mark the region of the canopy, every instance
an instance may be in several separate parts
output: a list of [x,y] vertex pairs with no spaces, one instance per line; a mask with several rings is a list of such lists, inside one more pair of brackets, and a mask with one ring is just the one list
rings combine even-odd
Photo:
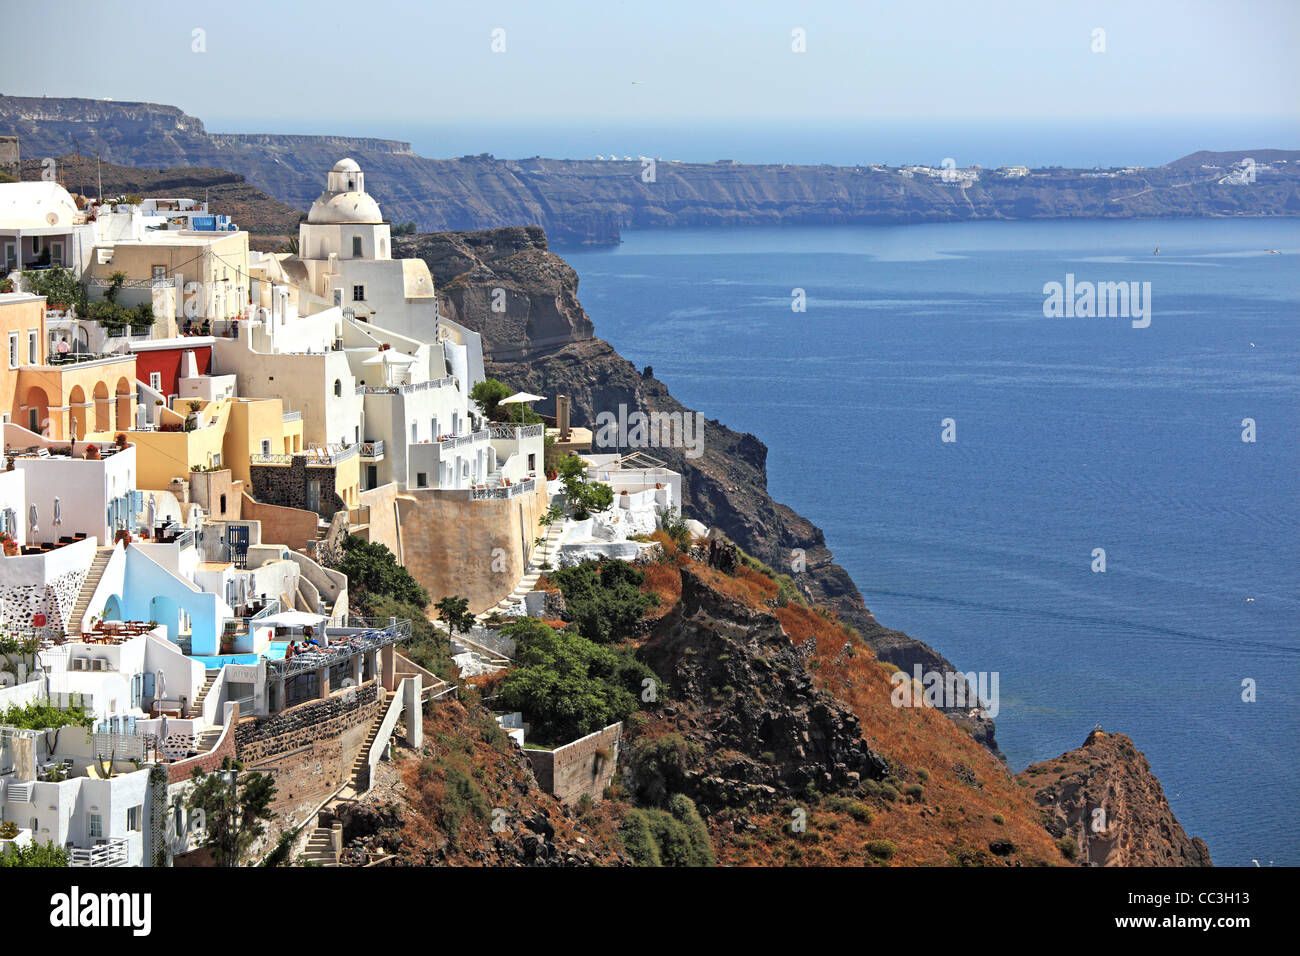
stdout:
[[527,403],[535,401],[542,401],[545,397],[523,392],[518,392],[506,398],[501,399],[497,404]]
[[295,610],[288,610],[257,620],[257,625],[289,627],[296,627],[313,626],[328,619],[325,615],[311,613]]
[[416,358],[407,354],[388,350],[384,350],[369,358],[363,360],[362,365],[394,364],[403,364],[407,365],[412,364],[418,360]]

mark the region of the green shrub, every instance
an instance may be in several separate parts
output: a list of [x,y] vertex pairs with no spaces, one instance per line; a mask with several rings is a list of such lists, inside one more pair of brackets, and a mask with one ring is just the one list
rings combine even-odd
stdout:
[[547,576],[563,593],[568,611],[580,634],[590,640],[606,643],[625,637],[657,600],[652,596],[642,593],[640,589],[645,577],[643,573],[625,561],[609,560],[599,562],[591,561],[552,572]]
[[1005,825],[1005,819],[1003,815],[999,813],[994,813],[992,817],[993,822],[998,825]]
[[923,797],[923,787],[918,784],[910,784],[904,788],[903,793],[908,797],[919,802]]
[[1065,859],[1070,860],[1075,860],[1078,854],[1078,849],[1074,840],[1067,836],[1064,836],[1057,840],[1057,847]]
[[875,839],[867,842],[865,846],[868,853],[873,859],[882,860],[889,860],[893,858],[896,853],[896,845],[891,841],[883,839]]
[[650,740],[640,739],[630,750],[627,757],[628,775],[633,792],[639,802],[657,806],[665,803],[684,786],[688,770],[700,760],[702,752],[698,745],[688,741],[679,734],[672,733]]
[[711,866],[716,862],[708,837],[707,829],[693,802],[683,795],[677,794],[668,801],[668,810],[649,808],[628,810],[619,829],[626,849],[639,866],[676,866],[680,867]]

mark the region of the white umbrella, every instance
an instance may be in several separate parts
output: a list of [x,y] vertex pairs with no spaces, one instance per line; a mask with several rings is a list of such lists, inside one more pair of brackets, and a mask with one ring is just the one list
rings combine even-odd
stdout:
[[62,524],[62,515],[61,498],[56,496],[53,501],[53,525],[57,527]]
[[29,509],[29,533],[33,534],[39,532],[38,519],[38,510],[37,505],[33,503]]
[[156,499],[153,493],[150,493],[147,505],[146,515],[147,521],[147,527],[151,530],[155,527],[157,507]]
[[296,627],[313,626],[327,619],[325,615],[316,614],[295,610],[286,610],[259,620],[257,624],[268,626]]
[[[524,392],[519,392],[502,399],[497,403],[498,405],[509,404],[526,404],[531,402],[544,400],[544,397]],[[520,416],[522,419],[522,411]]]

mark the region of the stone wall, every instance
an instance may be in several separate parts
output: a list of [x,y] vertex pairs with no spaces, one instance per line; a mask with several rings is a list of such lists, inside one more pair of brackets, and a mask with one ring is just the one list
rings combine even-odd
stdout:
[[539,487],[536,492],[506,499],[470,500],[468,493],[408,490],[396,498],[399,515],[403,564],[429,592],[431,603],[450,595],[468,598],[470,611],[477,613],[492,607],[511,592],[522,577],[533,541],[543,533],[539,521],[547,506],[546,490]]
[[349,780],[353,763],[364,746],[369,729],[383,706],[378,681],[370,681],[351,692],[336,692],[327,699],[303,703],[273,716],[241,723],[235,733],[237,755],[247,770],[272,774],[276,787],[276,796],[270,807],[273,817],[272,829],[292,828],[305,822],[315,809]]
[[525,750],[540,787],[568,805],[575,805],[585,794],[595,801],[600,800],[615,771],[621,739],[622,726],[620,722],[551,751]]
[[87,568],[70,570],[58,575],[46,584],[0,586],[0,627],[17,629],[31,627],[34,613],[46,614],[48,627],[66,631],[69,625],[69,618],[77,596],[87,574]]
[[307,456],[294,456],[288,465],[254,464],[250,466],[250,475],[253,497],[263,503],[308,510],[307,487],[309,480],[320,480],[320,508],[317,514],[327,519],[346,505],[336,491],[337,468],[327,465],[307,465]]

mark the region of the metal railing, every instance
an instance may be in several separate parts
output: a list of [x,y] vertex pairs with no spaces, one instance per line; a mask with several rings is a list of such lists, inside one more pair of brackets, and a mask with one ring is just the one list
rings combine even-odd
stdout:
[[[411,635],[411,620],[396,620],[380,624],[349,616],[346,624],[328,626],[326,630],[327,647],[296,654],[291,658],[268,661],[268,677],[281,679],[307,672],[335,666],[364,653],[368,653],[409,639]],[[344,630],[354,631],[348,634],[339,633]]]
[[284,411],[282,415],[282,422],[288,422],[301,420],[303,416],[301,410],[295,410],[291,411]]

